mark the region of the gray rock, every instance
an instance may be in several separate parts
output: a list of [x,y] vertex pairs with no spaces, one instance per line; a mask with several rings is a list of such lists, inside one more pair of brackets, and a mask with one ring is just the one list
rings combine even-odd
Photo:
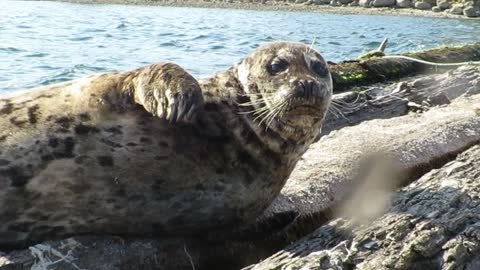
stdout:
[[340,6],[341,4],[336,0],[331,0],[330,5],[333,6]]
[[391,6],[395,5],[396,1],[397,0],[374,0],[372,4],[373,4],[374,7],[380,7]]
[[442,12],[442,9],[440,7],[436,6],[432,8],[432,11],[438,13],[438,12]]
[[468,17],[479,17],[480,15],[480,8],[475,6],[469,6],[464,9],[463,10],[463,14]]
[[457,15],[459,15],[463,14],[463,8],[459,6],[454,6],[456,7],[451,7],[453,8],[449,9],[449,13]]
[[437,0],[421,0],[424,2],[428,3],[432,6],[435,6],[437,4]]
[[360,0],[359,3],[360,6],[365,7],[370,7],[372,5],[372,1],[374,0]]
[[397,0],[396,3],[397,7],[404,8],[412,7],[411,6],[412,2],[410,1],[412,0]]
[[329,4],[330,1],[328,0],[313,0],[313,3],[317,5],[324,5]]
[[340,0],[336,1],[343,5],[346,5],[351,3],[352,2],[354,1],[352,0]]
[[443,10],[451,8],[453,6],[450,3],[444,0],[440,1],[438,1],[437,4],[438,7]]
[[355,0],[349,4],[347,5],[349,6],[353,6],[351,7],[358,6],[359,6],[359,1],[357,0]]
[[426,2],[416,2],[415,4],[415,8],[417,9],[426,10],[430,10],[432,8],[431,4],[430,4]]
[[304,3],[307,1],[305,0],[295,0],[295,3],[298,4]]

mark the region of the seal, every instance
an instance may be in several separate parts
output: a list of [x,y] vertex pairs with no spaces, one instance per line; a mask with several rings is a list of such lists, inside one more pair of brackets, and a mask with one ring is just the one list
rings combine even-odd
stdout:
[[264,211],[279,193],[300,157],[318,135],[332,95],[332,81],[326,62],[318,52],[301,43],[278,42],[261,46],[230,69],[198,81],[175,63],[158,63],[128,72],[98,74],[68,82],[34,89],[0,98],[0,246],[5,247],[30,244],[43,240],[88,233],[126,235],[195,235],[214,229],[250,223]]

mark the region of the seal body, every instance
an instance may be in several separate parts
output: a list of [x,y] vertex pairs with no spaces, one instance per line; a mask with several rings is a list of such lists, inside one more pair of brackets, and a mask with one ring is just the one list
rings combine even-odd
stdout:
[[331,96],[331,79],[324,61],[318,53],[302,44],[282,42],[269,44],[260,48],[230,69],[198,82],[184,70],[172,63],[154,64],[131,72],[99,74],[69,82],[35,89],[22,93],[0,97],[0,246],[11,246],[75,234],[98,233],[138,235],[149,234],[180,235],[197,234],[211,229],[251,222],[268,206],[280,191],[299,158],[318,134]]

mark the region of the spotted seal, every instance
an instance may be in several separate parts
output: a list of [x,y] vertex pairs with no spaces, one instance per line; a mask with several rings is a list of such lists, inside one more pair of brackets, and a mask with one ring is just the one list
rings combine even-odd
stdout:
[[68,82],[39,88],[0,98],[0,247],[75,234],[96,233],[128,235],[157,233],[171,235],[197,234],[212,229],[251,222],[262,213],[279,193],[298,160],[319,133],[332,93],[332,80],[326,63],[318,52],[301,43],[278,42],[261,46],[233,67],[209,78],[198,81],[175,63],[154,64],[133,71],[99,74]]

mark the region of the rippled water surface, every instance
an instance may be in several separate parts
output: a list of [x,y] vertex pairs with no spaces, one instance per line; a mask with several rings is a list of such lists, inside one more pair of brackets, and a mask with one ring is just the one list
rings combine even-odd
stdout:
[[392,53],[423,49],[450,44],[480,42],[480,21],[378,16],[334,15],[314,13],[228,10],[115,5],[95,5],[52,2],[29,2],[0,0],[0,92],[6,92],[68,80],[96,72],[133,69],[148,64],[165,60],[176,62],[197,77],[206,76],[216,71],[228,68],[261,43],[278,40],[289,40],[310,43],[315,39],[315,46],[330,62],[355,58],[360,54],[378,46],[379,42],[386,36],[390,39],[388,52]]

